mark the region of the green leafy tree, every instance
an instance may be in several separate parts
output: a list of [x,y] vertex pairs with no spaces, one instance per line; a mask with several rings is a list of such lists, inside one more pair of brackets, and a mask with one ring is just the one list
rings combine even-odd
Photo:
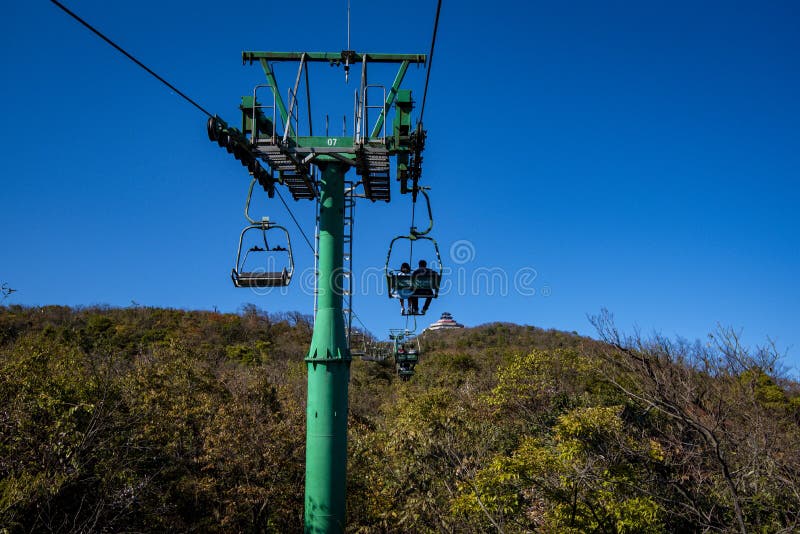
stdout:
[[459,495],[453,502],[454,512],[489,529],[504,531],[587,529],[610,532],[665,529],[663,508],[653,495],[658,492],[657,470],[661,467],[662,452],[648,434],[646,427],[628,408],[626,397],[614,389],[602,375],[594,344],[588,343],[584,347],[535,350],[523,355],[514,355],[498,368],[496,384],[483,397],[504,437],[501,449],[481,461],[484,466],[461,482]]

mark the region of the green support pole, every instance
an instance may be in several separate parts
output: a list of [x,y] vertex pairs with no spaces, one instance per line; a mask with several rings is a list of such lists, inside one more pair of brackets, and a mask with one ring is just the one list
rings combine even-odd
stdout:
[[305,497],[305,533],[342,533],[345,528],[348,396],[349,377],[351,357],[346,341],[343,314],[342,284],[344,213],[344,175],[348,167],[339,162],[321,163],[322,175],[320,195],[319,255],[317,279],[318,303],[311,346],[307,358],[308,382]]

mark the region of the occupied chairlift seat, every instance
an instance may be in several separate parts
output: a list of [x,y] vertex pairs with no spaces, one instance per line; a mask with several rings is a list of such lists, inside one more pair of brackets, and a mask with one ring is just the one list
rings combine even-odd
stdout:
[[390,298],[429,297],[437,298],[441,279],[441,273],[437,271],[428,269],[428,272],[415,274],[411,273],[404,273],[398,270],[390,270],[387,275],[387,279]]
[[[385,270],[389,298],[407,299],[412,297],[419,298],[438,298],[442,275],[442,262],[438,244],[433,238],[412,233],[412,235],[395,237],[390,244]],[[393,247],[398,240],[407,240],[411,242],[423,240],[430,241],[434,247],[437,269],[428,268],[425,273],[404,273],[397,269],[389,268]],[[409,308],[407,315],[411,315]],[[412,315],[421,315],[420,312]]]
[[[407,299],[412,298],[438,298],[442,275],[442,260],[438,245],[435,239],[426,235],[433,229],[433,219],[429,196],[425,188],[419,187],[417,192],[422,194],[425,200],[429,221],[428,227],[421,231],[412,226],[408,235],[397,236],[391,241],[387,255],[385,270],[389,298]],[[399,240],[407,240],[412,251],[414,242],[423,241],[430,241],[433,245],[437,269],[428,268],[424,273],[416,272],[406,273],[390,267],[392,259],[392,252],[395,245]],[[424,315],[419,312],[413,313],[410,307],[405,315]],[[414,261],[412,257],[410,263]]]
[[415,365],[419,362],[419,358],[421,350],[418,337],[403,340],[402,338],[395,341],[394,357],[398,376],[404,381],[409,379],[414,373]]

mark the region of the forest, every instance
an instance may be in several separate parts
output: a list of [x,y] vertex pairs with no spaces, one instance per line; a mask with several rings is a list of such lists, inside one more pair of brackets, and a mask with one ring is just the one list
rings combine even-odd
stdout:
[[[797,532],[800,528],[800,384],[781,369],[781,353],[773,347],[743,348],[735,331],[722,328],[698,342],[619,332],[607,311],[593,317],[597,340],[566,332],[502,323],[421,335],[422,356],[410,381],[399,381],[392,362],[351,361],[347,532],[599,532]],[[297,532],[302,530],[305,441],[305,356],[312,330],[312,318],[298,313],[270,313],[248,304],[237,314],[140,307],[30,307],[0,305],[0,532]]]

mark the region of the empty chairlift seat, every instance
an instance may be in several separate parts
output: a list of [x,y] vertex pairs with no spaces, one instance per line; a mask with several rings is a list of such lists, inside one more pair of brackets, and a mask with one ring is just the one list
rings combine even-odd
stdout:
[[288,286],[291,279],[291,276],[285,267],[281,272],[238,272],[234,269],[231,274],[232,279],[236,287],[249,287],[253,288],[264,287],[279,287]]
[[[234,286],[248,288],[283,287],[289,285],[294,269],[293,258],[289,233],[284,227],[272,223],[266,218],[259,222],[245,227],[240,236],[235,266],[232,270],[231,275]],[[271,235],[281,235],[285,237],[286,246],[276,245],[270,247],[270,239]],[[247,248],[243,246],[247,239],[259,243]]]

